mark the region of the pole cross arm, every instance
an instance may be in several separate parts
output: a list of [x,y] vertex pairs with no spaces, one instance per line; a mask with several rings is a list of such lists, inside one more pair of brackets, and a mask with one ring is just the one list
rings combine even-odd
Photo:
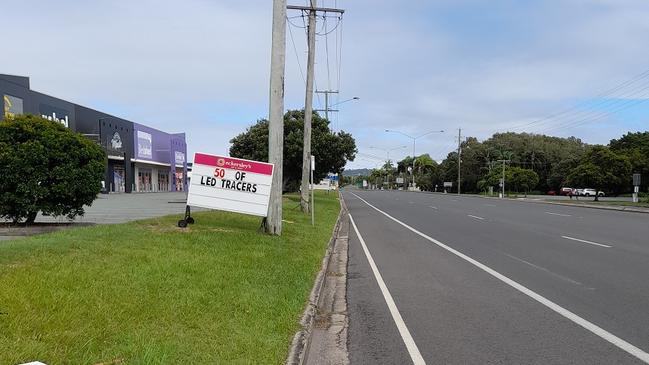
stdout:
[[345,11],[342,9],[331,8],[317,7],[301,6],[293,5],[289,5],[288,4],[287,9],[291,10],[295,10],[323,12],[330,12],[343,14]]

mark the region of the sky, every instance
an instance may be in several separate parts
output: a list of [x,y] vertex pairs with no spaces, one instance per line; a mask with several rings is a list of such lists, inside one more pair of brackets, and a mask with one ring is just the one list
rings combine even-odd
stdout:
[[[389,128],[412,136],[442,130],[417,139],[416,154],[428,153],[439,162],[457,146],[458,132],[484,140],[496,132],[513,131],[577,137],[588,143],[605,143],[629,131],[649,131],[649,73],[649,46],[648,2],[644,0],[434,1],[320,0],[318,6],[344,8],[342,22],[333,14],[317,19],[315,82],[318,89],[340,90],[329,104],[359,97],[333,107],[340,111],[330,115],[332,129],[351,132],[361,153],[346,168],[377,167],[386,156],[385,149],[393,149],[390,156],[394,161],[412,153],[412,140],[400,134],[384,131]],[[4,30],[0,73],[30,76],[32,89],[170,132],[186,132],[190,157],[196,151],[227,155],[230,139],[268,114],[272,1],[241,1],[191,0],[182,1],[122,0],[23,0],[4,5],[0,17]],[[306,45],[303,13],[289,9],[286,48],[286,109],[304,108]],[[324,108],[324,97],[314,97],[314,108]],[[637,81],[605,94],[628,80]],[[293,0],[288,4],[305,5],[306,0]]]

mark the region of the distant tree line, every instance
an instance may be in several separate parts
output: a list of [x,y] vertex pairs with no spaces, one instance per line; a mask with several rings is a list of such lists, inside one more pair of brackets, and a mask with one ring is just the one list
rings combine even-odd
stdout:
[[[466,138],[462,143],[461,178],[461,191],[475,193],[488,190],[491,186],[497,192],[502,174],[502,160],[506,160],[505,176],[506,186],[509,191],[524,192],[536,191],[541,192],[554,191],[558,193],[561,187],[590,188],[601,190],[613,195],[632,192],[632,173],[638,173],[642,175],[641,191],[647,192],[649,180],[649,132],[628,133],[617,139],[612,139],[608,145],[589,145],[574,137],[564,138],[533,134],[508,132],[496,134],[482,142],[473,137]],[[415,181],[422,190],[442,190],[443,182],[453,182],[453,191],[457,191],[457,151],[448,154],[446,158],[439,164],[426,154],[415,157]],[[381,168],[374,170],[368,178],[372,181],[380,181],[382,186],[391,176],[394,183],[396,176],[403,176],[408,182],[411,177],[407,167],[412,166],[413,157],[409,156],[395,164],[390,160]]]

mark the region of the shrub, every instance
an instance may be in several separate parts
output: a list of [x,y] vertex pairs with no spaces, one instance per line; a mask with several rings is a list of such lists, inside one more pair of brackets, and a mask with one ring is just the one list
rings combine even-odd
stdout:
[[64,215],[71,219],[84,213],[83,205],[91,205],[100,191],[105,169],[106,155],[100,146],[81,135],[70,130],[56,122],[32,115],[20,115],[0,122],[0,216],[16,223],[23,221],[33,223],[39,211],[52,216]]

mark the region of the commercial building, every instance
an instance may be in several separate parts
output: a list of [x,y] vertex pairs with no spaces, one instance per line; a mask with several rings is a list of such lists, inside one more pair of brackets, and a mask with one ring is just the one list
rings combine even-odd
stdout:
[[68,128],[98,142],[106,151],[108,159],[104,181],[105,190],[109,192],[145,192],[184,191],[187,186],[186,138],[184,133],[168,133],[137,123],[31,90],[28,77],[15,76],[0,74],[0,94],[3,98],[3,113],[0,113],[0,120],[15,114],[33,114],[61,123]]

